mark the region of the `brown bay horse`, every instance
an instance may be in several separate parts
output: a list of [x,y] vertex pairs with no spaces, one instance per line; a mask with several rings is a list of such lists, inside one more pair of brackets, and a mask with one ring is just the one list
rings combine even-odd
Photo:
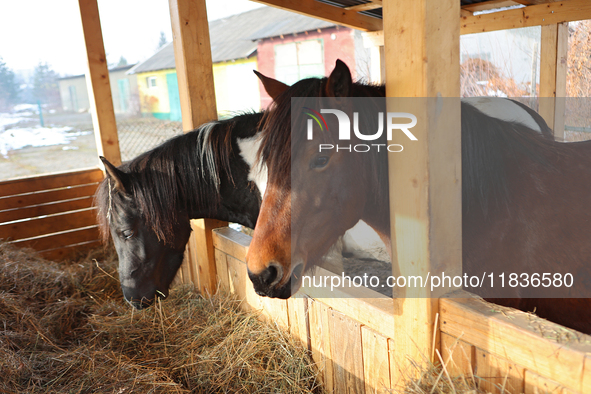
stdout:
[[[493,271],[500,273],[532,273],[570,274],[577,285],[550,293],[545,286],[515,287],[499,296],[485,294],[491,301],[529,311],[535,310],[539,316],[587,333],[591,333],[591,291],[589,259],[591,255],[591,142],[567,143],[556,142],[522,124],[491,118],[470,105],[462,103],[462,186],[463,270],[472,275]],[[304,117],[291,113],[292,98],[303,97],[320,98],[371,97],[384,98],[384,87],[353,83],[348,67],[339,60],[329,78],[312,78],[300,81],[290,87],[267,77],[260,76],[274,103],[264,120],[259,158],[268,168],[268,184],[247,258],[249,276],[258,294],[287,299],[300,287],[302,275],[317,266],[332,244],[359,220],[365,220],[389,245],[390,234],[387,155],[363,155],[332,150],[319,152],[318,145],[310,144],[304,127],[292,128],[291,118]],[[327,143],[335,140],[329,133],[314,133],[314,138]],[[376,130],[373,123],[366,129]],[[336,128],[325,124],[327,130]]]

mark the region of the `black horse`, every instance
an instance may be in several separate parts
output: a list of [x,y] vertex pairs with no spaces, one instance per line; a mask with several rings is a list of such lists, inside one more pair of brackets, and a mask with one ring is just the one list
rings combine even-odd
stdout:
[[191,232],[190,219],[211,218],[239,223],[254,229],[258,216],[261,200],[261,193],[256,183],[258,175],[266,178],[266,171],[258,171],[252,166],[257,149],[257,132],[262,113],[245,113],[230,119],[206,124],[195,130],[168,140],[159,146],[118,167],[101,158],[108,174],[97,190],[94,204],[98,206],[98,221],[103,240],[107,243],[110,233],[119,257],[119,275],[124,297],[134,307],[140,309],[150,305],[158,297],[167,298],[169,287],[183,261],[184,251]]

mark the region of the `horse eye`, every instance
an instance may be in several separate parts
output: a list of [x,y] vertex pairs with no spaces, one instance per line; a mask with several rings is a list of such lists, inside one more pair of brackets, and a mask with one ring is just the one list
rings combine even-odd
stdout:
[[327,156],[318,156],[312,160],[310,167],[313,169],[318,169],[323,168],[327,165],[329,161],[329,157]]
[[128,230],[124,230],[123,229],[122,234],[124,238],[125,239],[129,239],[134,236],[134,231],[129,229]]

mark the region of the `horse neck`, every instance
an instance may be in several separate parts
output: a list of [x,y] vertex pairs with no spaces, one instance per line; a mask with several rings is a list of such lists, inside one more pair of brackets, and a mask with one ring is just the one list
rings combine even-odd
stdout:
[[[249,179],[250,166],[245,160],[240,140],[254,138],[256,131],[252,119],[255,114],[240,115],[238,120],[229,125],[225,124],[230,121],[216,122],[214,129],[208,131],[209,145],[205,145],[202,138],[198,139],[201,145],[196,147],[201,153],[201,165],[198,170],[201,182],[204,186],[201,198],[207,198],[206,202],[195,199],[189,199],[193,203],[188,207],[190,219],[208,218],[234,222],[253,228],[256,222],[260,207],[260,194],[257,188]],[[185,181],[190,184],[189,176],[186,172],[178,179],[181,183]],[[223,126],[231,128],[222,130]],[[223,134],[231,133],[229,136]]]

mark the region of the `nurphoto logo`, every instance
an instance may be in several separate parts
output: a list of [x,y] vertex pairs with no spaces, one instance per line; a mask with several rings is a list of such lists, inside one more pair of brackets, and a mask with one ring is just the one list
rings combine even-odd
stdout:
[[[382,137],[384,130],[384,112],[378,112],[378,129],[375,133],[371,134],[362,133],[359,125],[359,112],[353,112],[353,127],[351,127],[351,121],[348,114],[343,111],[335,109],[320,109],[320,112],[308,107],[304,107],[304,113],[310,117],[307,121],[307,140],[313,140],[313,132],[314,122],[317,124],[322,132],[329,131],[328,126],[323,114],[331,114],[336,116],[338,123],[338,137],[339,141],[351,141],[351,129],[356,138],[363,141],[376,141]],[[386,136],[388,141],[392,141],[394,130],[400,130],[412,141],[418,141],[415,136],[409,129],[417,125],[417,120],[416,116],[410,113],[400,112],[388,112],[385,117],[386,119]],[[379,152],[381,148],[385,148],[390,152],[402,152],[403,146],[399,144],[392,144],[374,143],[372,144],[357,144],[353,145],[329,144],[319,144],[319,152],[330,150],[336,150],[337,152],[342,150],[360,152],[368,152],[374,148]],[[404,123],[395,123],[394,119],[406,119],[411,121]]]

